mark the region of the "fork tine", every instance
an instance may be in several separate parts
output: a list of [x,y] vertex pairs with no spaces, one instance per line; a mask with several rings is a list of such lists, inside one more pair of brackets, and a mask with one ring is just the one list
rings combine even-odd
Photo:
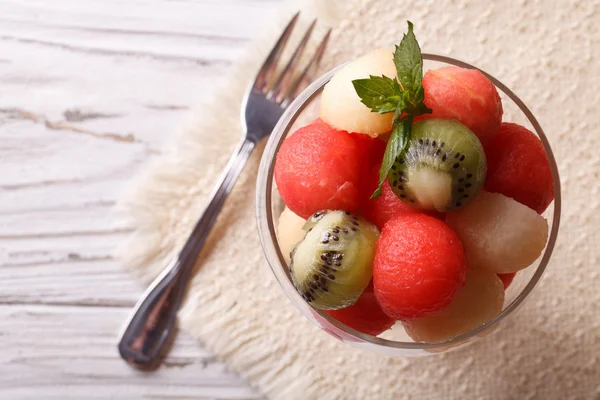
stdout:
[[318,20],[314,19],[305,33],[301,41],[296,48],[288,63],[277,79],[275,83],[266,96],[267,99],[272,99],[277,100],[280,94],[289,86],[289,82],[292,78],[297,65],[308,42],[317,21]]
[[269,80],[271,80],[276,68],[279,59],[296,23],[298,19],[300,12],[297,12],[292,18],[277,41],[258,73],[253,84],[253,89],[263,92],[267,89]]
[[309,85],[312,79],[311,78],[319,64],[324,52],[331,34],[332,29],[329,29],[321,41],[315,53],[302,73],[296,80],[288,94],[283,100],[281,104],[284,108],[288,106],[291,101],[303,90]]

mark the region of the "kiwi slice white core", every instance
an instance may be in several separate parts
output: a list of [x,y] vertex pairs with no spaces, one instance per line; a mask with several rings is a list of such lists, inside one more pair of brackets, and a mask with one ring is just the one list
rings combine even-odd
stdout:
[[408,170],[408,181],[407,185],[415,197],[415,201],[418,207],[424,209],[434,209],[443,212],[452,199],[452,177],[450,173],[441,172],[429,167],[421,167],[423,168],[412,169]]

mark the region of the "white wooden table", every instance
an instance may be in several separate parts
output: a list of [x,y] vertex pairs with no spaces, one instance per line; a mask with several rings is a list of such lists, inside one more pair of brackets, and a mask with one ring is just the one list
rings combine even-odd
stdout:
[[132,370],[117,356],[116,333],[144,288],[125,273],[110,253],[131,230],[129,223],[113,214],[114,203],[137,168],[161,151],[166,135],[174,129],[192,106],[209,93],[214,81],[232,61],[239,57],[247,43],[282,4],[279,0],[0,0],[0,399],[66,399],[115,398],[240,399],[257,398],[257,394],[187,335],[181,334],[164,366],[152,375]]

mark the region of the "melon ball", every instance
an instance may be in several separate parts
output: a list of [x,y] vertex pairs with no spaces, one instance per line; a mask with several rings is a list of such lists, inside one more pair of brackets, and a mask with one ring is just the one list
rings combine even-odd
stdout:
[[286,207],[279,218],[277,230],[277,238],[280,249],[288,265],[290,264],[290,254],[296,244],[302,240],[306,232],[303,229],[306,220],[293,213],[290,209]]
[[325,311],[339,321],[348,326],[361,332],[371,335],[376,336],[389,329],[394,325],[395,320],[384,313],[378,303],[374,293],[372,282],[361,295],[355,304],[348,307],[336,310],[329,310]]
[[450,305],[434,314],[426,317],[403,322],[406,331],[415,341],[424,342],[438,342],[453,338],[485,323],[497,315],[502,311],[504,299],[504,289],[503,284],[496,274],[485,270],[471,269],[467,274],[465,287],[461,288]]
[[373,268],[373,281],[376,298],[384,312],[394,319],[405,320],[422,317],[432,314],[449,305],[458,291],[463,286],[467,269],[463,247],[457,235],[443,221],[427,215],[418,213],[400,213],[385,224],[378,241]]
[[433,112],[420,118],[436,118],[455,119],[461,122],[477,135],[482,143],[497,131],[502,119],[503,110],[500,97],[494,84],[482,73],[478,70],[461,68],[453,66],[427,71],[422,82],[425,95],[425,103]]
[[488,162],[488,168],[484,188],[490,192],[500,193],[513,199],[533,209],[540,214],[544,212],[548,206],[554,199],[554,189],[551,168],[545,150],[539,138],[525,127],[512,123],[502,123],[497,133],[488,140],[484,147]]
[[363,154],[350,133],[335,129],[318,120],[311,124],[301,128],[285,139],[281,146],[277,155],[274,170],[274,176],[280,196],[287,207],[293,212],[303,218],[307,218],[318,211],[327,209],[336,210],[355,211],[359,205],[359,194],[362,175]]
[[470,267],[484,268],[495,273],[507,273],[516,272],[529,266],[540,256],[546,244],[548,237],[548,224],[544,218],[528,207],[514,200],[503,195],[483,191],[461,210],[446,213],[446,221],[459,236],[465,249],[468,262]]
[[379,76],[384,75],[390,78],[396,78],[396,69],[393,60],[393,51],[389,49],[378,49],[348,64],[342,69],[337,72],[323,90],[321,98],[321,118],[335,128],[346,131],[367,134],[373,136],[388,132],[392,129],[392,123],[393,113],[379,114],[373,112],[362,103],[354,88],[352,81],[356,79],[367,79],[371,75]]

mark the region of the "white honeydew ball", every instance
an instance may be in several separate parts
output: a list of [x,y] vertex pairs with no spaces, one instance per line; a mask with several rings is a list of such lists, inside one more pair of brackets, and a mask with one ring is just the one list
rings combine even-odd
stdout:
[[396,69],[393,60],[393,51],[389,49],[378,49],[349,63],[342,69],[336,73],[324,89],[321,98],[321,118],[330,125],[338,129],[350,132],[362,133],[374,136],[391,131],[393,113],[379,114],[373,112],[361,102],[352,84],[352,80],[369,78],[370,75],[380,76],[384,75],[390,78],[396,78]]
[[302,240],[306,232],[302,228],[306,221],[302,218],[294,213],[286,207],[279,218],[277,232],[278,243],[281,251],[288,265],[290,262],[290,253],[296,244]]
[[458,211],[446,213],[446,222],[454,229],[462,241],[470,267],[484,268],[496,273],[505,273],[516,272],[527,267],[535,262],[545,248],[548,237],[548,223],[544,218],[528,207],[504,195],[482,191],[474,200]]
[[440,342],[458,336],[486,323],[502,311],[504,299],[504,290],[502,282],[495,273],[479,269],[470,269],[467,274],[465,286],[461,288],[450,305],[430,316],[402,322],[406,331],[413,340],[423,342]]

